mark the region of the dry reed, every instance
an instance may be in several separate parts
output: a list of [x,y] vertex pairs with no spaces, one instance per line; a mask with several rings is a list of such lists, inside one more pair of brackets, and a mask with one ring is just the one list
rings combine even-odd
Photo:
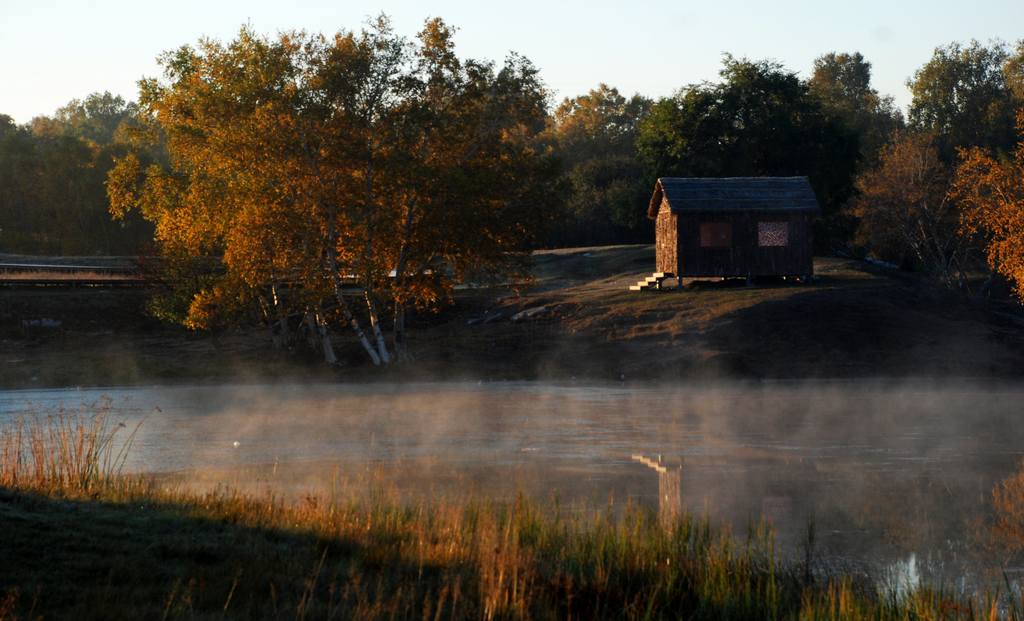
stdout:
[[[407,506],[392,500],[325,499],[312,496],[292,503],[269,494],[261,498],[225,488],[202,493],[121,472],[135,431],[113,423],[102,408],[97,412],[65,412],[16,420],[0,433],[0,485],[11,493],[76,498],[146,511],[175,520],[173,530],[139,531],[140,558],[166,547],[178,574],[166,580],[159,598],[146,572],[128,567],[118,595],[90,616],[298,618],[541,619],[581,618],[800,619],[948,619],[1019,618],[1018,610],[996,596],[966,600],[921,587],[902,597],[886,597],[843,575],[808,580],[806,568],[777,561],[771,530],[760,523],[742,541],[702,519],[684,515],[665,522],[652,512],[633,507],[621,514],[605,510],[564,515],[522,498],[511,504],[483,500]],[[16,618],[28,606],[13,589],[0,594],[0,618]],[[53,616],[75,616],[82,610],[69,605],[55,610]],[[73,601],[89,601],[87,586],[77,585]]]
[[0,429],[0,487],[53,493],[88,494],[112,485],[123,475],[123,468],[139,425],[129,430],[124,423],[111,422],[109,402],[104,401],[78,410],[66,410],[62,408],[53,413],[28,415],[9,422]]

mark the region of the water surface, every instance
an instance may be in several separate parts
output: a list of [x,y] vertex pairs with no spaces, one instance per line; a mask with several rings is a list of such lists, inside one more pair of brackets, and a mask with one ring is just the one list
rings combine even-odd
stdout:
[[468,493],[508,499],[520,492],[572,506],[623,506],[630,503],[701,513],[740,532],[762,515],[777,528],[780,548],[799,556],[813,529],[814,555],[853,568],[895,564],[929,576],[1000,569],[1007,559],[983,555],[993,485],[1013,472],[1024,453],[1024,426],[1020,425],[1024,385],[848,382],[674,385],[589,385],[538,383],[435,383],[429,384],[196,386],[0,391],[0,420],[97,404],[109,407],[113,421],[142,422],[127,466],[135,471],[174,472],[199,484],[227,483],[291,493],[324,493],[360,485],[382,486],[398,496],[421,499]]

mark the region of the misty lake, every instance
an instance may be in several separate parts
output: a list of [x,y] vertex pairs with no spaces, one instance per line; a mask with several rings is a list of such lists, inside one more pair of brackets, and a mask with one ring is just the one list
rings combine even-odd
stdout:
[[140,425],[127,467],[203,486],[229,485],[287,495],[378,490],[417,502],[466,494],[509,500],[520,492],[574,510],[636,504],[665,509],[675,504],[744,533],[761,515],[777,529],[780,555],[802,555],[812,530],[814,557],[853,573],[881,566],[936,580],[1005,568],[1006,558],[985,553],[993,486],[1014,472],[1024,452],[1024,427],[1020,423],[1024,385],[854,382],[643,385],[620,384],[478,383],[187,386],[0,391],[0,421],[96,405],[109,408],[112,421]]

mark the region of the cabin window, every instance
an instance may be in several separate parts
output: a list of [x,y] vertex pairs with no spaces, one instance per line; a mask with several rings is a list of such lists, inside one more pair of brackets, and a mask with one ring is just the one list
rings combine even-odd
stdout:
[[788,222],[758,222],[758,245],[761,247],[783,247],[788,245]]
[[731,248],[732,244],[732,227],[731,223],[725,222],[706,222],[700,224],[700,246],[703,248]]

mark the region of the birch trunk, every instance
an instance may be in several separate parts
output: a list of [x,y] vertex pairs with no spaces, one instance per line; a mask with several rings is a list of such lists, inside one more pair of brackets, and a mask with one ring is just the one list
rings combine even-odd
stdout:
[[[338,272],[337,257],[337,243],[338,239],[336,206],[318,197],[317,202],[326,214],[328,243],[326,252],[334,296],[345,320],[350,326],[375,366],[379,366],[381,362],[379,356],[370,343],[360,325],[343,296],[341,278]],[[300,128],[303,150],[310,165],[319,178],[320,170],[319,162],[309,144],[306,133]]]
[[405,304],[402,300],[405,272],[410,251],[409,245],[415,214],[415,200],[411,200],[406,207],[406,215],[403,230],[402,244],[395,270],[395,277],[392,286],[394,297],[393,342],[395,357],[398,362],[409,362],[412,358],[408,352],[405,340]]
[[315,316],[315,322],[319,336],[322,350],[324,355],[325,363],[332,365],[336,365],[338,361],[334,350],[329,331],[327,327],[327,323],[321,308],[317,306]]
[[405,340],[405,309],[404,304],[397,303],[395,308],[394,315],[393,337],[394,343],[394,351],[395,357],[398,362],[411,362],[412,358],[408,351]]
[[336,223],[336,215],[333,207],[325,206],[327,210],[328,238],[328,243],[326,251],[331,281],[334,295],[342,315],[353,331],[375,366],[380,366],[381,360],[377,352],[370,342],[357,319],[353,314],[343,295],[341,276],[338,270],[336,251],[337,236]]
[[372,273],[368,259],[373,255],[374,231],[373,221],[374,189],[375,167],[373,141],[371,137],[366,145],[369,156],[365,169],[364,208],[370,210],[365,215],[368,225],[367,236],[364,249],[364,256],[367,261],[364,286],[364,296],[371,328],[381,363],[387,366],[392,361],[379,324],[379,316],[374,299],[371,277]]
[[382,364],[386,365],[391,363],[391,359],[379,322],[377,309],[372,296],[368,289],[364,289],[364,295],[367,305],[370,323],[374,336]]
[[307,340],[311,348],[315,350],[321,348],[318,339],[319,330],[314,311],[308,308],[303,318],[307,326],[308,336]]
[[268,302],[263,295],[259,295],[258,298],[262,315],[268,330],[271,339],[275,349],[282,349],[282,344],[278,335],[275,331],[275,319],[271,316]]
[[339,275],[335,266],[331,270],[334,295],[344,318],[356,335],[361,344],[370,357],[375,366],[381,366],[381,361],[380,357],[362,329],[356,317],[352,314],[351,310],[343,296],[342,292],[340,275]]
[[283,346],[286,347],[290,341],[289,331],[287,321],[287,315],[285,311],[281,300],[278,293],[278,288],[276,284],[271,284],[272,301],[278,317],[280,338]]

